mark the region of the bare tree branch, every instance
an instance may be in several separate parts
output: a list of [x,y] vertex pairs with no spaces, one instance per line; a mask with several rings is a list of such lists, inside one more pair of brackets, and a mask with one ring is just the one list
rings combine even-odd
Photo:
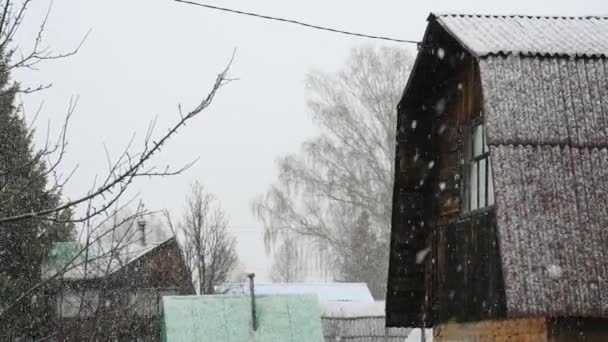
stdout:
[[[110,199],[102,205],[102,209],[94,211],[90,216],[86,215],[78,220],[83,221],[106,210],[125,192],[128,185],[132,182],[134,178],[139,176],[166,175],[175,174],[175,172],[153,173],[142,171],[144,164],[151,159],[152,156],[161,150],[165,143],[177,133],[178,129],[182,128],[188,122],[199,114],[210,105],[218,90],[227,83],[226,76],[234,58],[234,53],[228,64],[222,72],[218,75],[214,84],[211,90],[205,98],[192,110],[182,117],[163,135],[157,140],[152,142],[149,148],[146,140],[144,149],[138,154],[136,159],[130,159],[128,152],[124,153],[130,160],[126,166],[118,172],[115,167],[108,176],[108,181],[98,188],[93,191],[74,200],[69,201],[54,208],[50,208],[36,212],[26,213],[0,218],[0,223],[12,222],[20,220],[32,218],[49,219],[48,215],[73,207],[86,202],[92,199],[107,195],[110,195]],[[123,160],[119,157],[119,162]]]

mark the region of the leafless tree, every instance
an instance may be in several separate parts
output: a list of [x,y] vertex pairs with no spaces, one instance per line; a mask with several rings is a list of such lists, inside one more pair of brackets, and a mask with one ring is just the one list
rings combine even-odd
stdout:
[[206,192],[203,185],[195,181],[191,186],[191,190],[186,200],[186,206],[181,221],[174,225],[168,212],[166,214],[168,224],[172,229],[182,240],[182,247],[187,266],[191,271],[198,289],[199,294],[212,294],[216,292],[216,287],[228,281],[234,270],[238,265],[238,259],[236,251],[236,239],[228,232],[228,217],[213,194]]
[[[127,217],[116,216],[116,209],[131,205],[136,199],[126,197],[127,190],[135,179],[142,177],[160,177],[176,175],[190,167],[192,163],[176,167],[153,165],[153,159],[176,134],[202,112],[210,106],[219,89],[231,81],[227,76],[234,54],[225,68],[218,74],[209,91],[189,110],[183,110],[179,104],[175,114],[175,122],[161,131],[156,131],[156,120],[152,121],[144,130],[143,140],[139,142],[133,137],[116,158],[111,158],[106,150],[107,168],[104,174],[92,181],[90,188],[82,193],[65,198],[58,204],[33,211],[12,212],[8,215],[0,215],[0,225],[5,233],[20,226],[16,222],[67,222],[79,224],[81,247],[63,267],[54,270],[39,281],[25,288],[13,298],[4,299],[0,304],[0,323],[13,311],[18,310],[21,302],[28,300],[48,283],[59,279],[81,259],[89,268],[93,265],[88,254],[106,238],[113,242],[94,258],[116,258],[127,244],[130,230],[124,231],[118,228],[131,224],[134,220],[151,213],[142,208]],[[24,50],[25,42],[15,42],[15,36],[32,1],[0,0],[0,57],[6,60],[4,74],[10,75],[10,71],[20,68],[35,70],[44,61],[66,58],[78,52],[84,40],[78,44],[74,50],[62,53],[55,53],[44,42],[44,34],[50,11],[50,7],[30,48]],[[77,102],[76,98],[71,99],[60,131],[53,140],[49,131],[45,144],[34,151],[33,162],[43,161],[41,169],[27,181],[31,183],[38,181],[35,177],[49,179],[45,190],[49,194],[60,194],[66,183],[70,181],[75,169],[66,171],[62,168],[62,162],[67,152],[70,119],[75,112]],[[46,89],[52,85],[38,85],[24,88],[13,81],[0,90],[0,95],[8,93],[29,93]],[[8,189],[0,184],[0,192],[9,191],[1,196],[9,201],[20,196],[20,191],[26,191],[29,185],[25,183],[21,189]],[[9,177],[17,170],[0,168],[0,176]],[[69,209],[74,215],[61,215]],[[33,125],[29,134],[33,134]]]
[[[344,69],[332,74],[317,71],[310,73],[307,79],[309,94],[308,104],[314,120],[321,132],[319,136],[304,143],[299,154],[285,156],[278,161],[279,177],[266,193],[253,201],[253,210],[264,224],[268,242],[277,241],[277,236],[307,238],[332,251],[334,261],[338,261],[349,255],[357,254],[357,250],[348,250],[353,229],[361,215],[368,215],[370,228],[376,241],[368,242],[382,245],[388,251],[392,193],[396,124],[396,107],[412,64],[412,58],[410,52],[398,48],[365,46],[353,49],[349,60]],[[386,277],[387,257],[379,256],[380,260],[374,264],[375,277],[364,277],[377,280],[378,285],[374,295],[381,298]],[[351,270],[340,269],[340,263],[332,262],[336,268],[336,278],[345,279]]]
[[301,263],[297,261],[301,258],[300,254],[301,252],[300,248],[294,240],[290,238],[286,238],[282,242],[280,246],[276,251],[273,257],[273,261],[270,274],[272,282],[281,282],[286,283],[299,282],[304,280],[305,276]]

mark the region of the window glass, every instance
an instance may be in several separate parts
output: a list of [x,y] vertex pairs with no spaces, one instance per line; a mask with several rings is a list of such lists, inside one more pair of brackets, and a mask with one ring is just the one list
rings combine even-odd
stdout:
[[481,125],[476,125],[473,129],[472,145],[473,147],[473,157],[475,157],[479,156],[484,153],[483,146],[483,126]]
[[493,177],[492,164],[488,158],[488,205],[493,205],[494,203],[494,194]]
[[155,292],[142,290],[142,291],[129,292],[129,308],[137,314],[144,316],[152,316],[157,314],[157,295]]
[[478,208],[478,187],[477,166],[477,162],[472,162],[469,168],[469,175],[468,179],[469,187],[469,210],[474,210]]
[[81,291],[69,290],[65,290],[58,296],[58,311],[60,316],[68,318],[73,317],[89,317],[93,316],[97,309],[99,301],[99,295],[98,291],[92,290]]
[[486,206],[487,206],[486,199],[486,184],[487,180],[486,175],[487,175],[486,168],[487,159],[481,159],[479,162],[479,206],[477,207],[482,208]]
[[466,151],[467,161],[465,186],[466,184],[465,199],[465,210],[471,211],[483,208],[494,204],[494,190],[489,155],[489,151],[485,139],[485,131],[483,125],[479,124],[472,127],[466,145]]

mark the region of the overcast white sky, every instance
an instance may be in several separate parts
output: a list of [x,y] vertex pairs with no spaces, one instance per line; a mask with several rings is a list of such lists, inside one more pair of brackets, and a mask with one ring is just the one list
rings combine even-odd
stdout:
[[[80,99],[76,114],[71,123],[69,153],[63,170],[79,165],[77,173],[67,188],[67,195],[74,197],[86,192],[96,175],[102,175],[106,166],[103,143],[116,155],[136,131],[141,139],[149,121],[158,115],[159,132],[177,119],[177,103],[189,108],[207,92],[216,75],[225,65],[235,47],[238,53],[230,75],[241,79],[221,90],[212,107],[179,133],[154,161],[160,165],[179,165],[199,157],[200,161],[183,175],[162,179],[146,180],[135,185],[149,209],[167,208],[178,215],[191,181],[199,180],[220,199],[231,219],[231,228],[238,235],[239,253],[246,269],[257,273],[260,280],[267,280],[269,265],[261,238],[262,228],[250,212],[249,203],[257,195],[263,193],[276,176],[276,158],[282,155],[298,151],[300,143],[316,134],[305,105],[306,97],[303,81],[307,72],[313,68],[329,71],[337,70],[348,56],[351,47],[376,41],[312,30],[301,27],[204,9],[165,0],[55,0],[45,39],[56,51],[70,50],[90,28],[91,34],[79,53],[69,59],[43,64],[39,71],[19,72],[18,79],[26,85],[53,82],[53,87],[43,93],[24,97],[25,104],[32,112],[44,99],[44,111],[38,122],[40,136],[46,131],[46,120],[50,118],[57,127],[65,112],[70,96],[79,95]],[[406,1],[316,0],[300,1],[262,0],[209,0],[211,4],[279,16],[352,31],[415,40],[421,39],[429,11],[494,14],[574,15],[608,14],[608,0],[492,0]],[[20,38],[23,44],[28,43],[49,2],[41,0],[33,4]]]

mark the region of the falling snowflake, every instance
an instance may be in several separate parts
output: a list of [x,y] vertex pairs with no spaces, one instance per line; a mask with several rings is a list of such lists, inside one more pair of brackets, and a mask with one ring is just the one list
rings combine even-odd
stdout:
[[443,60],[445,56],[445,50],[442,48],[438,48],[437,53],[437,57],[441,60]]
[[430,251],[430,248],[426,248],[417,252],[416,257],[416,262],[417,264],[421,264],[424,260]]
[[413,130],[415,130],[417,126],[417,120],[413,120],[411,124],[412,131]]
[[440,98],[435,105],[435,110],[437,114],[443,114],[446,108],[446,102],[445,98]]
[[440,135],[444,133],[447,128],[448,127],[444,124],[441,124],[438,130],[438,134]]
[[546,270],[549,277],[553,279],[557,279],[561,277],[563,273],[563,271],[561,267],[557,265],[549,265]]
[[439,184],[439,188],[442,192],[443,191],[446,189],[446,182],[440,182]]
[[432,169],[434,167],[435,163],[434,161],[430,161],[427,166],[428,166],[429,169]]

